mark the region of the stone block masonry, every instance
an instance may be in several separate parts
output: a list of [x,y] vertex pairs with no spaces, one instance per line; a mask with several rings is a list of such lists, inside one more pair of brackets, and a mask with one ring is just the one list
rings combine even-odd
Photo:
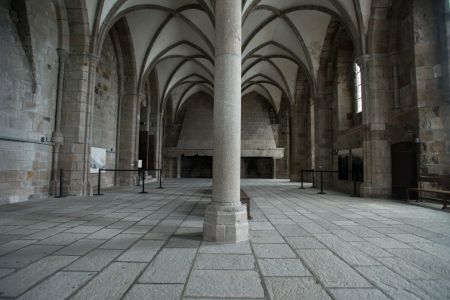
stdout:
[[[0,51],[1,55],[0,60],[0,129],[0,137],[40,142],[41,136],[50,140],[54,126],[55,105],[58,70],[58,40],[56,11],[50,2],[27,1],[28,9],[29,37],[23,36],[23,31],[19,27],[24,16],[19,13],[17,22],[11,16],[7,10],[0,9]],[[0,203],[18,202],[27,200],[31,197],[40,197],[48,193],[50,176],[52,146],[46,145],[0,140]],[[28,40],[26,48],[24,44],[24,40]]]
[[[166,187],[145,195],[135,193],[126,188],[117,188],[106,197],[52,198],[7,206],[15,209],[0,209],[0,293],[5,297],[24,299],[187,299],[191,298],[264,299],[303,299],[306,295],[312,299],[449,299],[449,285],[445,279],[449,276],[450,245],[448,214],[438,210],[402,204],[397,201],[381,201],[362,198],[356,199],[337,193],[317,196],[317,190],[309,189],[300,191],[296,183],[262,180],[242,180],[243,189],[253,199],[249,241],[236,244],[217,244],[201,240],[203,215],[208,202],[203,191],[210,188],[211,180],[166,180]],[[93,215],[97,217],[93,220],[87,220]],[[40,220],[35,220],[37,212]]]

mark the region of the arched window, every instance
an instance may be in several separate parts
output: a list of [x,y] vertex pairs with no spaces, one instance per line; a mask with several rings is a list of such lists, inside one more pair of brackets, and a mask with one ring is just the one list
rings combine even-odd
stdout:
[[354,75],[355,73],[354,80],[355,96],[354,109],[354,113],[356,114],[361,113],[363,109],[362,102],[362,82],[361,69],[359,65],[355,61],[354,66]]

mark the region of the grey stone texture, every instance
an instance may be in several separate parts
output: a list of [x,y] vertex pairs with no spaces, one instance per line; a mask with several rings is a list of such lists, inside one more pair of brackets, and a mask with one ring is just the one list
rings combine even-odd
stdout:
[[[41,137],[51,138],[55,117],[55,112],[58,71],[58,34],[57,13],[51,1],[38,2],[28,0],[28,13],[19,14],[19,20],[24,22],[27,17],[28,25],[28,37],[19,25],[14,22],[7,9],[1,9],[0,14],[1,29],[0,34],[2,41],[0,48],[2,55],[0,77],[1,86],[0,91],[0,135],[7,138],[36,141],[40,141]],[[50,178],[51,154],[52,149],[49,145],[33,143],[14,142],[2,140],[0,144],[0,156],[3,160],[0,164],[0,203],[13,203],[27,200],[31,197],[36,198],[48,195]]]
[[213,270],[255,270],[255,260],[253,255],[221,254],[199,254],[196,259],[194,269]]
[[71,295],[85,283],[91,279],[96,273],[90,272],[58,272],[23,295],[18,299],[24,299],[34,300],[65,299]]
[[143,240],[137,242],[120,256],[118,259],[119,261],[140,262],[150,262],[155,255],[162,246],[164,241],[152,240]]
[[332,299],[326,292],[321,285],[312,278],[284,277],[269,277],[265,279],[270,299],[275,299],[279,300],[284,299],[290,300],[299,299],[314,299],[318,300],[327,299]]
[[380,291],[375,289],[331,289],[331,294],[338,300],[356,300],[360,299],[375,300],[385,300],[390,299]]
[[148,298],[150,297],[156,299],[165,300],[180,299],[182,296],[183,288],[183,284],[170,284],[166,285],[162,284],[135,284],[130,290],[124,298],[124,299],[129,300],[136,300]]
[[134,282],[137,277],[145,267],[145,264],[139,263],[124,263],[116,262],[118,263],[113,263],[103,270],[100,274],[95,277],[86,285],[74,295],[73,299],[121,299],[122,297]]
[[297,250],[300,257],[313,272],[327,287],[351,287],[355,288],[362,287],[371,287],[371,284],[360,275],[353,269],[338,257],[328,250],[323,249],[315,249],[313,250]]
[[139,279],[139,282],[146,283],[179,283],[184,284],[188,276],[197,251],[196,249],[171,249],[163,249],[156,257]]
[[[201,241],[201,227],[189,227],[195,222],[201,222],[203,213],[208,203],[202,191],[210,188],[211,180],[165,180],[165,189],[155,189],[152,194],[137,194],[138,188],[107,189],[108,197],[71,197],[0,206],[0,298],[45,299],[73,298],[78,299],[226,299],[448,299],[450,269],[448,265],[449,230],[448,213],[398,202],[349,197],[336,193],[320,196],[315,189],[300,191],[295,183],[261,180],[242,180],[243,188],[252,199],[252,216],[250,241],[233,244],[223,244]],[[170,232],[152,232],[152,227],[123,234],[125,228],[135,228],[140,221],[123,221],[124,217],[139,212],[154,226],[170,226]],[[312,234],[299,227],[307,223],[324,228],[324,214],[330,223],[339,219],[338,229],[331,229],[324,233]],[[374,220],[387,222],[383,227],[370,223],[358,224],[358,220],[369,216]],[[292,220],[295,224],[273,224],[286,219]],[[57,245],[40,244],[43,240]],[[114,223],[119,229],[108,228]],[[346,221],[354,221],[356,225],[349,225]],[[48,231],[60,227],[63,231]]]
[[255,253],[258,258],[295,258],[296,256],[295,254],[290,247],[286,244],[256,244],[255,243],[254,248]]
[[307,276],[311,276],[310,272],[307,270],[299,259],[259,259],[258,261],[261,272],[263,276],[274,277],[279,276],[286,277]]
[[187,285],[186,295],[189,296],[205,297],[240,298],[260,298],[264,297],[264,293],[260,278],[255,271],[241,271],[219,270],[194,270]]
[[93,271],[100,271],[114,260],[118,256],[121,254],[121,250],[109,250],[97,249],[83,256],[67,267],[66,266],[65,270],[76,271],[84,271],[88,272]]
[[[96,71],[96,78],[94,100],[93,124],[92,143],[93,147],[103,148],[107,150],[105,168],[116,169],[118,125],[118,118],[113,117],[118,115],[120,93],[119,84],[119,60],[116,54],[115,46],[109,34],[105,39]],[[114,181],[116,174],[113,172],[107,172],[101,175],[101,183],[102,187],[109,187],[115,185]],[[96,189],[97,183],[97,174],[91,174],[90,179],[93,183],[93,189]]]
[[206,208],[203,228],[203,236],[205,240],[220,243],[235,243],[249,240],[249,228],[246,209],[240,202],[241,122],[241,83],[242,25],[242,0],[236,1],[226,1],[218,2],[214,9],[217,23],[215,30],[215,47],[214,86],[214,134],[213,145],[214,149],[213,162],[213,180],[212,203]]
[[74,261],[78,257],[74,256],[48,256],[6,277],[0,280],[0,294],[5,297],[16,297],[48,276]]

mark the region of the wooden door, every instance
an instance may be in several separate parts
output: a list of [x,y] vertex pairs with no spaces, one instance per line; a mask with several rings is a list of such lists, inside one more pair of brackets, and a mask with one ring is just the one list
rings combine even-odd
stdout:
[[155,136],[153,135],[149,135],[148,138],[148,143],[147,162],[147,168],[150,169],[154,169],[155,167]]
[[142,160],[142,164],[143,168],[147,168],[148,145],[148,131],[140,131],[139,134],[139,146],[138,159],[141,160]]
[[392,191],[394,199],[407,199],[407,193],[409,188],[417,187],[418,183],[417,166],[417,144],[408,142],[404,142],[402,143],[394,144],[391,149],[392,159]]

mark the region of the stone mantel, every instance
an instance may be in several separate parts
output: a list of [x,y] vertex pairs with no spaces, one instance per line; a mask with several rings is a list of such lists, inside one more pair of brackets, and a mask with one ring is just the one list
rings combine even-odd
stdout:
[[[164,156],[169,157],[175,158],[183,155],[186,156],[213,156],[213,149],[182,149],[173,147],[171,148],[165,148],[163,151]],[[280,159],[284,158],[284,154],[285,150],[284,148],[276,148],[272,149],[241,149],[241,157],[271,157],[275,159]]]

